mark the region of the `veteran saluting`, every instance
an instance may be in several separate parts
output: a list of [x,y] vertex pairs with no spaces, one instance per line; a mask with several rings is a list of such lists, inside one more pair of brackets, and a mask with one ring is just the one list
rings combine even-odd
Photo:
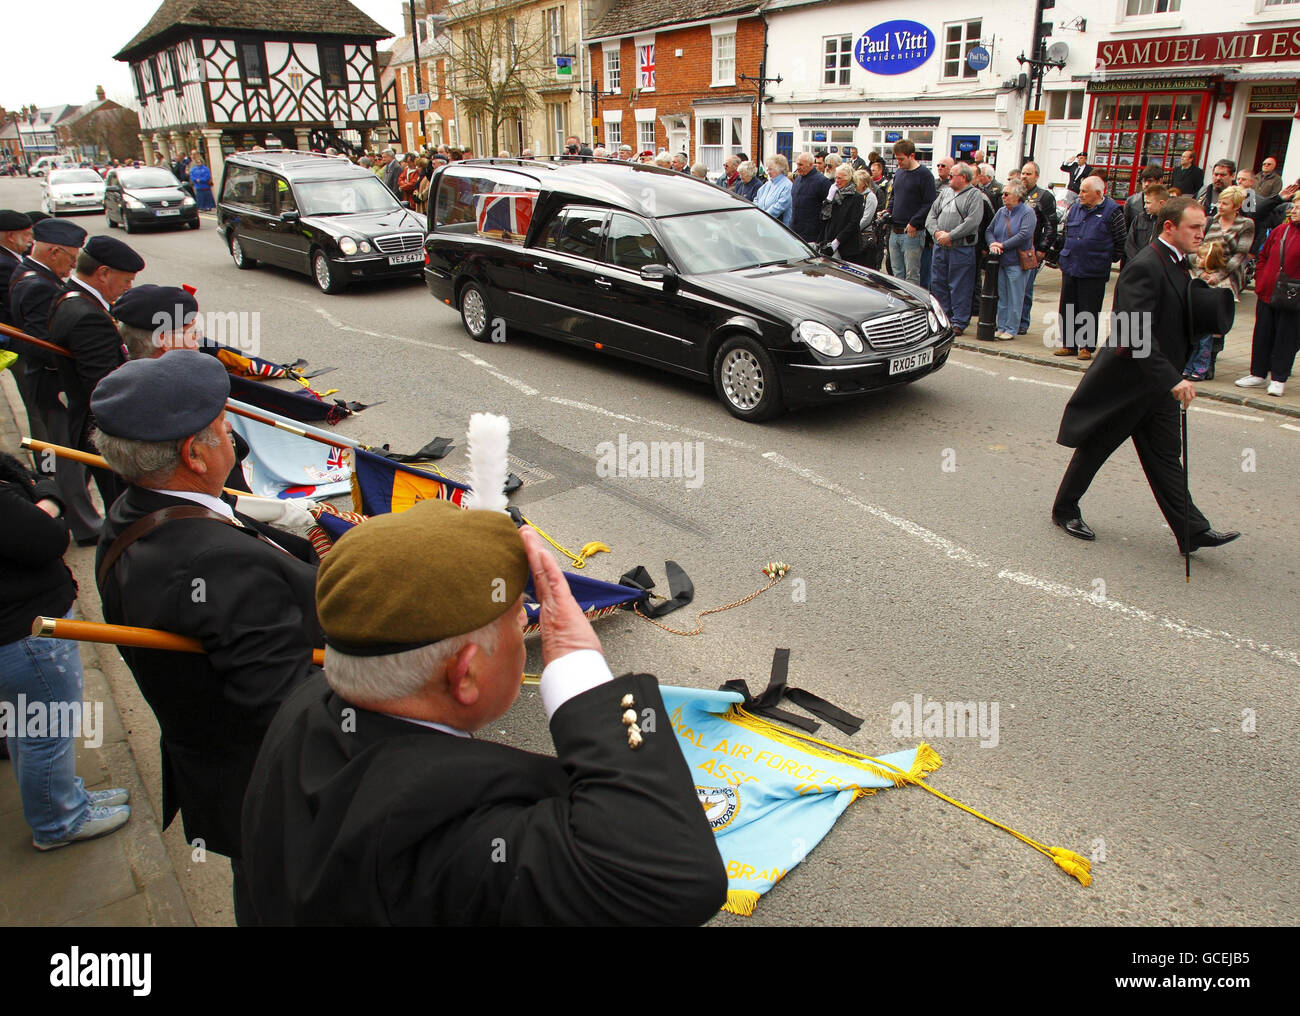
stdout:
[[[316,607],[326,636],[325,675],[311,679],[285,702],[269,729],[250,782],[243,814],[244,862],[259,923],[267,925],[338,925],[699,924],[713,915],[727,897],[724,867],[653,676],[639,673],[612,678],[594,631],[569,591],[562,572],[531,528],[517,531],[507,515],[429,500],[401,513],[375,517],[345,534],[321,563]],[[524,659],[522,594],[530,569],[540,607],[543,670],[540,692],[558,759],[474,738],[473,733],[504,715],[518,695]],[[639,734],[634,724],[647,708],[659,716],[658,731]]]

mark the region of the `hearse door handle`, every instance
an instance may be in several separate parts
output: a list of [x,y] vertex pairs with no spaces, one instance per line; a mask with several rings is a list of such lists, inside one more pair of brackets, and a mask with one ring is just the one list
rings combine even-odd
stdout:
[[535,270],[540,271],[549,271],[548,265],[544,263],[535,263],[533,266]]
[[608,280],[599,277],[594,279],[594,284],[607,289],[612,288],[612,283]]

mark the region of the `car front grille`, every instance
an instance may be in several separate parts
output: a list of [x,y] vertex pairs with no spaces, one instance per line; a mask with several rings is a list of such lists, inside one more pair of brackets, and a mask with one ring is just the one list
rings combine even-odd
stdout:
[[894,314],[885,315],[861,323],[861,330],[864,337],[874,350],[889,351],[901,349],[916,344],[929,336],[928,313],[922,309],[915,309]]
[[375,237],[374,242],[379,251],[386,254],[392,254],[416,251],[422,249],[423,237],[418,233],[404,233]]

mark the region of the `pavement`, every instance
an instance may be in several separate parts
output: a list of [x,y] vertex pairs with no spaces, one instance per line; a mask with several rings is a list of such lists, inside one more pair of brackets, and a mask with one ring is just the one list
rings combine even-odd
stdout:
[[[1283,396],[1266,396],[1263,389],[1241,389],[1232,384],[1235,380],[1250,373],[1249,368],[1256,307],[1256,296],[1253,289],[1243,293],[1236,307],[1234,326],[1225,336],[1224,349],[1218,358],[1214,380],[1194,382],[1198,396],[1212,400],[1300,418],[1300,377],[1289,382]],[[958,348],[995,356],[1032,362],[1077,372],[1085,371],[1091,363],[1073,358],[1054,356],[1052,348],[1044,342],[1047,314],[1058,310],[1061,285],[1061,272],[1045,266],[1040,271],[1036,281],[1032,322],[1029,332],[1012,340],[980,341],[975,337],[977,321],[973,319],[965,334],[955,342]],[[1117,270],[1112,273],[1103,306],[1110,308],[1117,274]]]
[[[85,701],[104,704],[103,742],[93,749],[78,741],[77,770],[89,791],[122,786],[131,792],[132,817],[125,827],[107,836],[44,853],[33,849],[31,831],[23,817],[17,784],[9,761],[0,762],[0,926],[91,927],[191,926],[195,923],[158,826],[159,800],[151,800],[136,760],[136,749],[119,707],[115,680],[131,678],[114,647],[81,642]],[[21,432],[26,430],[25,414],[10,372],[0,373],[0,449],[17,450]],[[100,621],[92,571],[94,549],[71,546],[65,558],[84,594],[78,600],[77,616]]]

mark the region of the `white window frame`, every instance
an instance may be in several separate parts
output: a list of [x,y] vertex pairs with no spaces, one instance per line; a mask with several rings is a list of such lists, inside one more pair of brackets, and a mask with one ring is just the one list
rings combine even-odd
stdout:
[[[1076,89],[1064,89],[1050,90],[1045,93],[1049,120],[1056,123],[1082,123],[1086,116],[1087,106],[1086,89],[1078,88]],[[1050,113],[1053,101],[1056,95],[1064,95],[1065,117],[1053,117]],[[1072,97],[1078,95],[1080,107],[1078,116],[1071,117],[1070,110]]]
[[[748,140],[751,136],[750,116],[747,112],[710,110],[695,117],[696,160],[704,164],[711,174],[721,173],[726,157],[741,152],[752,153]],[[720,121],[720,131],[721,145],[705,145],[705,123],[713,120]],[[739,140],[731,141],[734,131]]]
[[542,12],[543,20],[543,29],[546,40],[548,57],[553,65],[556,57],[564,52],[564,6],[545,8]]
[[[820,63],[822,74],[822,88],[835,88],[846,87],[850,84],[853,64],[853,36],[849,34],[824,37],[821,41]],[[836,43],[835,57],[838,65],[834,68],[827,68],[826,63],[828,57],[832,56],[828,49],[828,43]],[[826,82],[827,74],[834,74],[836,81]],[[848,49],[844,50],[844,44],[847,39]],[[845,55],[849,56],[846,63],[843,59]]]
[[622,111],[604,113],[604,146],[609,154],[616,155],[618,147],[623,143],[622,130]]
[[415,147],[414,136],[414,122],[408,120],[405,124],[406,146],[406,151],[414,151]]
[[603,68],[605,80],[605,89],[617,95],[621,93],[621,40],[617,40],[611,43],[603,43]]
[[654,57],[655,77],[657,82],[657,48],[655,44],[655,34],[634,37],[634,46],[635,79],[637,90],[642,93],[655,91],[655,85],[643,85],[641,75],[642,71],[639,53],[641,47],[647,46],[655,47]]
[[546,110],[548,131],[551,135],[552,146],[551,151],[557,153],[564,152],[566,140],[570,133],[568,126],[568,102],[557,102],[548,104]]
[[[736,81],[736,56],[737,24],[736,20],[711,24],[711,58],[712,76],[711,87],[735,86]],[[727,46],[731,52],[726,53]]]
[[[1157,17],[1181,13],[1181,0],[1124,0],[1122,9],[1123,17],[1128,18],[1134,18]],[[1129,9],[1136,4],[1139,8],[1134,11]],[[1164,4],[1164,11],[1158,8]],[[1142,7],[1151,8],[1143,11]]]
[[[959,21],[944,23],[941,30],[942,34],[939,43],[941,50],[941,80],[951,82],[974,80],[978,78],[978,72],[969,67],[967,58],[971,49],[979,45],[983,27],[982,18],[963,19]],[[951,44],[948,39],[949,28],[960,27],[962,36],[956,43],[959,47],[958,65],[956,74],[950,74],[948,69],[949,58],[947,48]],[[971,25],[977,26],[973,38],[971,34]]]
[[[636,149],[637,153],[648,150],[653,152],[657,152],[657,143],[655,135],[656,117],[656,108],[633,109],[634,117],[637,124],[637,140]],[[648,130],[649,138],[646,136]]]

